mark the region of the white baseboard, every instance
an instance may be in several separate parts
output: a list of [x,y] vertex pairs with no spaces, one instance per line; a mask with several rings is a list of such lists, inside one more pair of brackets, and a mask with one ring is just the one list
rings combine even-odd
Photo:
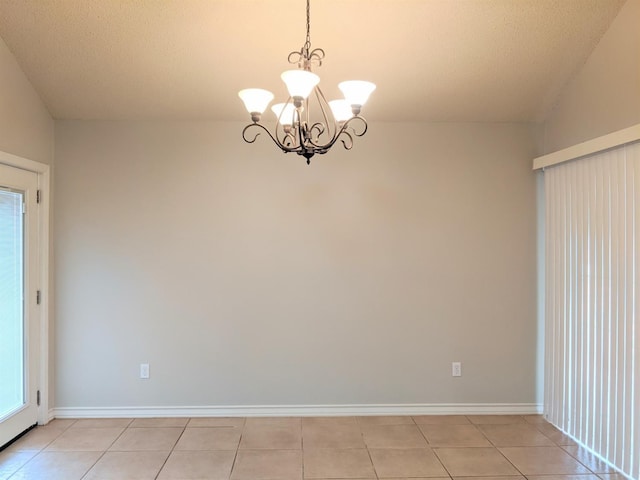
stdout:
[[430,415],[457,414],[461,415],[482,414],[542,414],[542,404],[519,403],[517,404],[374,404],[352,405],[294,405],[220,406],[185,406],[163,407],[61,407],[53,409],[53,418],[132,418],[155,417],[220,417],[229,416],[233,417],[278,416],[355,416],[378,415]]

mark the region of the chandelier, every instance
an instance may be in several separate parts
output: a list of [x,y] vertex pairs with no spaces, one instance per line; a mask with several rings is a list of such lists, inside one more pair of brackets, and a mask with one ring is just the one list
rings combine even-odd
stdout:
[[[297,64],[297,69],[284,71],[281,76],[290,95],[286,102],[273,105],[271,109],[277,119],[273,134],[260,122],[262,115],[275,96],[267,90],[255,88],[240,90],[239,95],[251,117],[252,122],[243,129],[242,135],[245,142],[253,144],[263,130],[284,153],[296,153],[306,158],[307,165],[315,154],[326,154],[339,139],[346,150],[352,149],[354,136],[361,137],[367,132],[367,121],[360,115],[361,109],[376,86],[372,82],[354,80],[341,82],[338,86],[344,95],[344,99],[327,101],[319,86],[320,78],[310,70],[312,65],[321,66],[326,53],[321,48],[311,49],[310,32],[310,0],[306,1],[306,40],[300,51],[292,51],[287,58],[290,64]],[[252,136],[247,136],[247,132],[256,129],[260,130]]]

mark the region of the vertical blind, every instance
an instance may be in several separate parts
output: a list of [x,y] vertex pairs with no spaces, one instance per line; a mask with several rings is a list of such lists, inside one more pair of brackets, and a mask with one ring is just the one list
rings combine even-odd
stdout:
[[545,349],[545,415],[553,423],[633,478],[640,478],[640,333],[639,287],[640,257],[640,141],[545,169]]

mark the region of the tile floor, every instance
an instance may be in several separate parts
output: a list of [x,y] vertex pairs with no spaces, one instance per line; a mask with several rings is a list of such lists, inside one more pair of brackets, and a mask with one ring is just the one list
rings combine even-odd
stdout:
[[582,449],[539,416],[484,416],[413,416],[266,418],[191,418],[54,420],[49,425],[36,428],[0,453],[0,480],[58,480],[137,480],[148,479],[171,480],[241,480],[412,479],[519,480],[624,480],[622,476]]

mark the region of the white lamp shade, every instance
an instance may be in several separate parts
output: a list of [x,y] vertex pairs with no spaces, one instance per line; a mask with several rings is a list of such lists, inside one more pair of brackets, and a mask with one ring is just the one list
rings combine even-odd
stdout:
[[266,90],[254,88],[241,90],[238,94],[244,103],[246,108],[249,113],[258,113],[262,114],[266,109],[269,103],[273,100],[274,96],[272,93]]
[[281,125],[293,125],[294,119],[297,119],[297,113],[295,107],[292,103],[280,103],[272,106],[271,109],[278,119]]
[[349,105],[357,105],[361,106],[365,104],[372,92],[376,89],[376,85],[370,82],[354,80],[352,81],[346,81],[342,82],[338,85]]
[[338,100],[333,100],[329,102],[329,105],[336,121],[343,122],[353,117],[352,109],[349,103],[343,99]]
[[300,70],[289,70],[282,73],[281,77],[285,84],[291,97],[300,97],[304,99],[308,97],[315,86],[319,83],[320,79],[317,75],[309,71],[298,69]]

